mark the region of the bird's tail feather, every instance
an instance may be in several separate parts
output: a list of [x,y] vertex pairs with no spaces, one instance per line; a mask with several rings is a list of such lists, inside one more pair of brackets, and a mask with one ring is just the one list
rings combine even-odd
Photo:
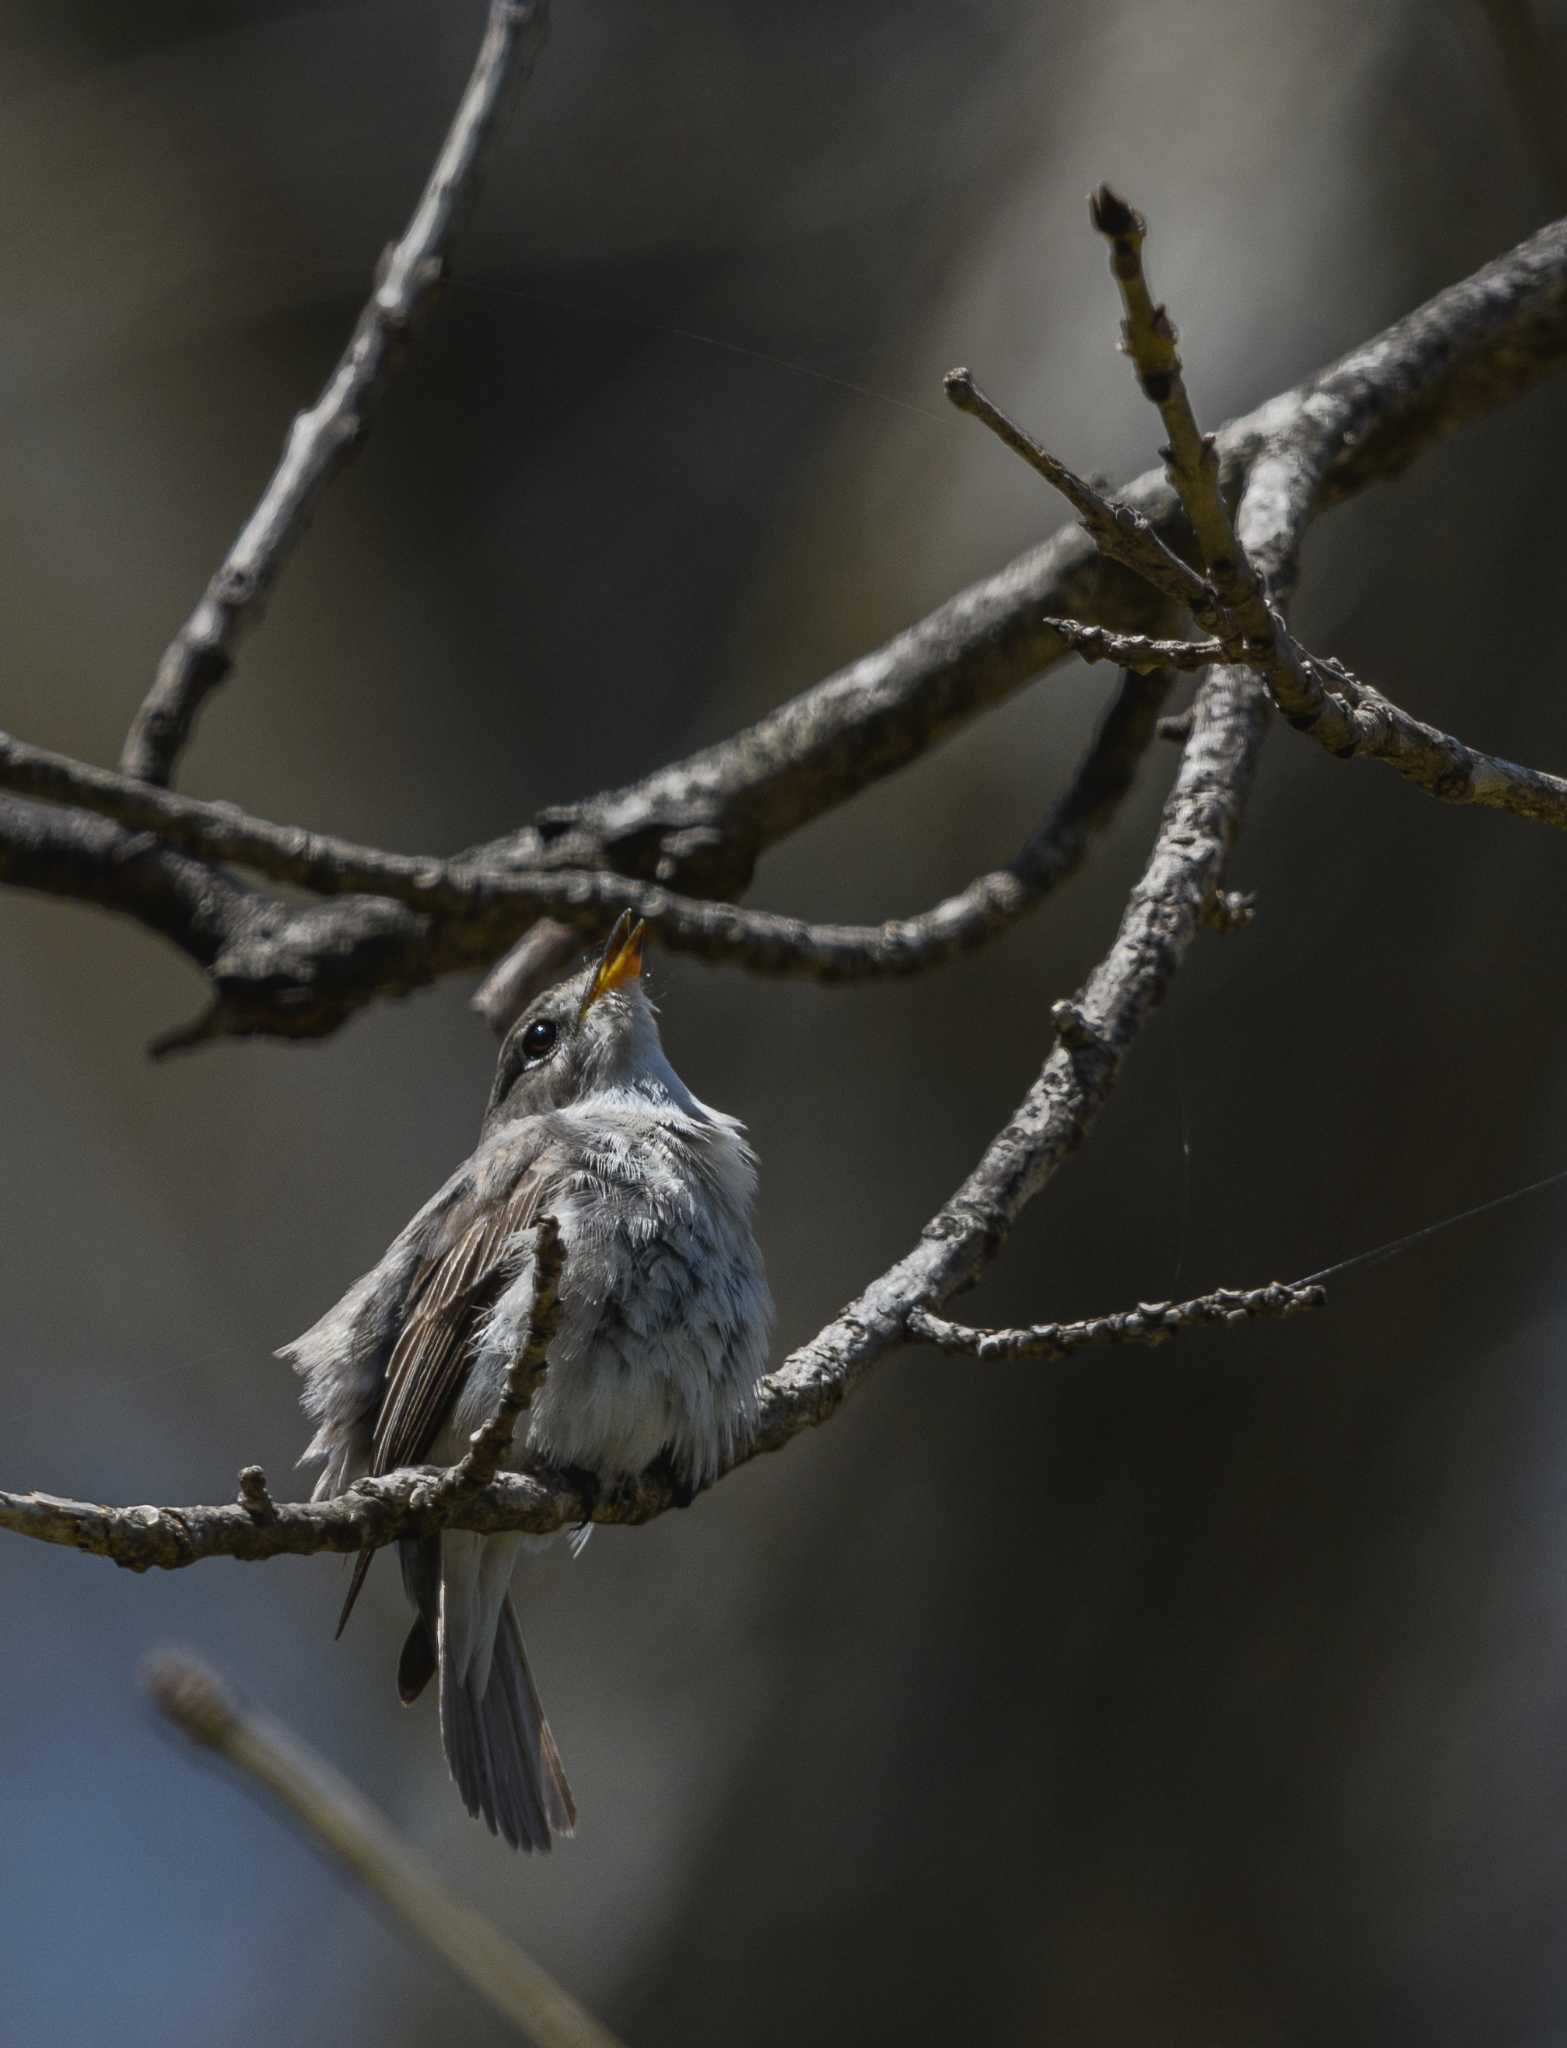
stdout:
[[455,1658],[441,1659],[440,1708],[442,1736],[449,1767],[466,1807],[515,1848],[547,1853],[555,1836],[571,1835],[577,1818],[569,1787],[530,1672],[515,1609],[508,1596],[504,1601],[484,1692],[476,1696],[471,1678],[459,1678]]
[[347,1594],[342,1606],[334,1634],[334,1640],[341,1637],[357,1601],[376,1553],[372,1548],[360,1552],[355,1561]]
[[508,1583],[521,1541],[448,1531],[439,1540],[438,1558],[427,1551],[409,1559],[405,1577],[427,1623],[434,1605],[433,1647],[438,1668],[442,1737],[449,1768],[468,1809],[515,1848],[547,1852],[554,1836],[572,1833],[576,1809],[534,1684]]
[[400,1655],[398,1677],[399,1695],[404,1705],[413,1705],[437,1670],[441,1564],[441,1540],[439,1536],[400,1540],[398,1547],[404,1589],[417,1614]]

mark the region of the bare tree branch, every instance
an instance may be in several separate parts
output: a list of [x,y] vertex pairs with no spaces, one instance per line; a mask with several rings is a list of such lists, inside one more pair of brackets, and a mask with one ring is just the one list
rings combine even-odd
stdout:
[[1276,1282],[1250,1290],[1221,1289],[1181,1302],[1140,1303],[1133,1310],[1066,1323],[1048,1323],[1018,1328],[975,1327],[947,1320],[923,1310],[915,1310],[908,1319],[908,1335],[952,1355],[970,1357],[986,1362],[1032,1357],[1062,1358],[1085,1348],[1125,1343],[1159,1345],[1182,1331],[1208,1324],[1240,1325],[1258,1317],[1287,1318],[1324,1305],[1326,1290],[1318,1284]]
[[[462,855],[460,865],[528,871],[598,869],[718,898],[741,894],[763,849],[928,750],[1062,657],[1067,645],[1044,619],[1069,614],[1137,634],[1161,625],[1161,606],[1140,580],[1101,560],[1089,536],[1072,526],[854,666],[807,691],[744,732],[630,785],[545,814],[536,825]],[[1227,495],[1244,479],[1257,502],[1274,501],[1269,530],[1298,536],[1319,510],[1402,468],[1428,441],[1522,393],[1567,357],[1567,223],[1557,223],[1419,309],[1321,375],[1227,427],[1218,437],[1219,474]],[[362,1004],[495,959],[497,940],[375,897],[350,897],[297,914],[294,906],[246,893],[242,911],[217,934],[213,1009],[200,1025],[164,1043],[251,1032],[312,1037],[334,1030]],[[91,857],[59,821],[45,831],[19,807],[0,803],[0,877],[137,914],[168,936],[190,905],[192,864],[125,834],[93,835]],[[1169,541],[1180,532],[1179,498],[1157,471],[1118,495]],[[546,933],[506,992],[513,1005],[558,971],[564,943],[558,930]],[[1293,563],[1252,556],[1275,598],[1286,592]],[[93,868],[133,852],[140,870],[135,891]],[[210,928],[185,949],[201,964],[215,937]],[[214,874],[211,895],[232,903],[236,886]],[[629,892],[605,892],[617,909]]]
[[1310,690],[1297,696],[1287,721],[1339,757],[1378,760],[1444,803],[1499,810],[1560,829],[1567,829],[1567,779],[1473,749],[1454,737],[1411,716],[1337,662],[1307,655],[1302,665]]
[[1084,528],[1103,555],[1124,565],[1165,596],[1193,611],[1212,610],[1213,596],[1200,575],[1163,540],[1153,522],[1134,505],[1109,499],[1028,435],[977,386],[970,369],[949,370],[943,382],[947,397],[956,407],[979,420],[1074,506],[1081,516]]
[[277,1802],[408,1928],[539,2048],[620,2048],[615,2037],[577,2003],[555,1979],[480,1913],[451,1894],[421,1856],[353,1786],[274,1718],[239,1702],[211,1670],[187,1653],[169,1651],[149,1660],[143,1679],[156,1707],[192,1742],[214,1751]]
[[[974,1280],[999,1251],[1016,1217],[1074,1152],[1112,1091],[1123,1057],[1146,1025],[1206,920],[1240,822],[1269,713],[1266,695],[1247,670],[1218,666],[1201,683],[1194,706],[1193,726],[1149,863],[1132,894],[1111,951],[1070,1001],[1056,1006],[1057,1040],[1036,1081],[960,1187],[925,1227],[915,1247],[762,1382],[757,1430],[739,1462],[780,1448],[795,1436],[826,1421],[881,1356],[908,1338],[911,1313],[935,1310]],[[643,1522],[681,1502],[669,1477],[652,1470],[606,1499],[569,1476],[529,1464],[454,1507],[440,1503],[441,1473],[408,1471],[366,1481],[330,1500],[277,1506],[276,1519],[260,1522],[241,1505],[111,1508],[35,1494],[0,1493],[0,1528],[100,1555],[133,1569],[182,1567],[212,1556],[259,1558],[355,1550],[442,1528],[547,1532],[577,1521]]]
[[278,1509],[270,1493],[264,1469],[256,1464],[241,1468],[239,1476],[238,1502],[255,1522],[268,1522],[276,1519]]
[[1164,452],[1167,473],[1196,536],[1200,556],[1220,604],[1237,617],[1257,589],[1249,564],[1237,552],[1234,529],[1223,497],[1216,438],[1201,433],[1183,383],[1181,362],[1175,346],[1175,332],[1164,308],[1154,304],[1143,273],[1140,250],[1147,230],[1140,215],[1104,185],[1090,201],[1093,224],[1111,243],[1113,273],[1127,309],[1121,344],[1135,366],[1144,395],[1157,407],[1170,442]]
[[0,882],[123,913],[175,943],[203,968],[211,967],[235,926],[248,914],[252,894],[227,876],[182,853],[160,846],[150,833],[128,831],[102,816],[0,797]]
[[[384,852],[250,817],[233,806],[188,799],[0,735],[0,787],[77,805],[158,834],[163,844],[253,868],[274,878],[331,895],[371,890],[433,916],[460,937],[470,960],[490,957],[542,906],[560,920],[573,949],[628,907],[647,919],[670,949],[734,962],[760,974],[803,976],[827,982],[914,974],[983,943],[1025,914],[1081,861],[1090,831],[1109,821],[1147,745],[1168,684],[1139,677],[1115,701],[1079,775],[1055,812],[1005,869],[978,877],[966,889],[919,916],[867,926],[816,924],[693,898],[599,871],[514,871]],[[246,908],[258,901],[231,884],[227,904]],[[74,814],[65,813],[59,836],[68,843]],[[1145,648],[1179,644],[1146,640]]]
[[1052,618],[1047,622],[1083,661],[1090,664],[1107,660],[1141,675],[1165,668],[1186,672],[1199,671],[1225,658],[1225,649],[1218,639],[1162,639],[1143,635],[1116,633],[1101,626],[1069,619]]
[[409,330],[440,285],[460,221],[475,191],[482,161],[510,89],[529,75],[547,34],[549,0],[492,0],[479,52],[447,136],[407,229],[383,254],[372,292],[346,348],[313,407],[296,416],[277,468],[244,528],[160,662],[155,681],[132,723],[120,759],[127,776],[166,785],[206,697],[226,678],[241,634],[258,619],[262,602],[319,493],[362,439],[370,416],[400,362]]
[[1167,470],[1199,540],[1205,568],[1223,612],[1216,623],[1208,606],[1192,603],[1193,615],[1206,625],[1218,624],[1218,643],[1230,660],[1248,664],[1262,678],[1288,722],[1337,756],[1379,759],[1442,801],[1507,811],[1560,829],[1567,826],[1567,780],[1483,753],[1407,714],[1339,664],[1312,656],[1293,638],[1236,536],[1221,490],[1215,440],[1202,434],[1186,392],[1173,324],[1148,291],[1141,253],[1147,229],[1139,214],[1105,186],[1092,201],[1094,224],[1112,243],[1112,268],[1127,306],[1123,343],[1145,393],[1157,407],[1169,437]]
[[204,971],[215,995],[209,1017],[156,1041],[155,1054],[224,1033],[319,1037],[335,1029],[366,1002],[366,990],[392,997],[425,985],[439,973],[483,963],[459,927],[432,928],[430,921],[383,897],[355,896],[333,904],[300,906],[247,889],[221,870],[99,816],[0,796],[0,882],[123,913],[172,942]]
[[484,978],[470,998],[470,1005],[488,1024],[497,1037],[504,1037],[534,994],[562,976],[580,943],[575,932],[554,917],[541,917],[503,957]]
[[[882,1354],[911,1337],[932,1342],[957,1329],[936,1313],[996,1256],[1018,1214],[1080,1144],[1113,1088],[1123,1062],[1206,923],[1237,921],[1244,902],[1222,886],[1271,711],[1253,646],[1246,661],[1215,664],[1198,687],[1178,772],[1147,867],[1131,893],[1114,944],[1080,990],[1051,1010],[1057,1038],[1034,1084],[958,1190],[927,1224],[916,1246],[762,1382],[758,1427],[744,1457],[775,1449],[829,1417]],[[100,1554],[135,1569],[184,1566],[207,1556],[259,1557],[359,1549],[442,1528],[551,1530],[570,1520],[642,1521],[680,1502],[669,1476],[650,1471],[606,1501],[568,1476],[536,1468],[500,1475],[475,1495],[443,1473],[409,1471],[363,1482],[331,1501],[277,1506],[257,1473],[247,1467],[238,1503],[218,1507],[114,1509],[39,1495],[0,1494],[0,1527]],[[1279,420],[1249,474],[1233,527],[1218,492],[1220,475],[1188,411],[1176,413],[1170,461],[1193,505],[1193,524],[1218,557],[1205,563],[1217,592],[1234,596],[1217,637],[1228,647],[1235,614],[1264,603],[1268,631],[1288,638],[1278,614],[1259,593],[1293,589],[1301,533],[1330,488],[1345,432],[1359,422],[1356,457],[1391,412],[1392,448],[1402,447],[1397,401],[1413,360],[1451,365],[1454,342],[1437,301],[1394,332],[1400,369],[1391,392],[1377,385],[1374,352],[1361,352],[1346,383]],[[1517,281],[1495,267],[1447,298],[1475,318],[1490,333],[1497,302],[1509,303]],[[1133,284],[1126,331],[1134,346],[1166,345]],[[1170,347],[1152,366],[1160,407],[1186,407]],[[1297,1289],[1261,1290],[1256,1299],[1271,1307],[1315,1305],[1315,1289],[1303,1282]],[[1494,388],[1478,370],[1465,393]],[[1023,1332],[998,1341],[1040,1341],[1040,1332]],[[1181,1306],[1193,1316],[1211,1296]],[[1424,404],[1428,424],[1443,416]]]
[[[630,785],[554,811],[538,826],[484,850],[526,863],[547,851],[568,865],[607,865],[720,893],[745,887],[756,853],[929,749],[1027,683],[1065,652],[1042,616],[1071,615],[1135,633],[1157,628],[1142,580],[1101,563],[1089,535],[1074,526],[952,600],[881,650],[804,693],[740,734]],[[1567,222],[1562,220],[1439,295],[1323,372],[1224,428],[1217,438],[1221,475],[1228,496],[1242,485],[1277,501],[1268,528],[1299,538],[1318,511],[1402,470],[1431,441],[1517,397],[1567,362]],[[1115,495],[1172,544],[1183,524],[1179,500],[1162,471],[1153,470]],[[1277,595],[1283,587],[1273,565],[1259,562]],[[694,849],[681,836],[695,830],[704,836]]]
[[[1019,1213],[1077,1149],[1112,1090],[1123,1062],[1223,894],[1224,873],[1251,786],[1269,715],[1268,693],[1247,666],[1218,665],[1200,683],[1180,767],[1148,865],[1131,894],[1113,946],[1076,995],[1052,1010],[1058,1038],[1033,1085],[963,1184],[925,1227],[916,1246],[763,1381],[756,1434],[740,1461],[778,1448],[828,1419],[885,1352],[927,1331],[914,1325],[973,1282],[999,1251]],[[274,1519],[258,1519],[245,1506],[108,1508],[37,1494],[0,1494],[0,1528],[103,1555],[133,1569],[181,1567],[213,1555],[250,1558],[358,1549],[441,1528],[552,1530],[579,1519],[640,1523],[679,1503],[669,1477],[651,1471],[606,1500],[566,1476],[531,1466],[454,1505],[440,1502],[441,1474],[406,1472],[359,1484],[334,1500],[277,1506]],[[1250,486],[1241,501],[1235,539],[1245,558],[1271,561],[1282,583],[1291,579],[1301,529],[1277,524],[1314,500],[1323,444],[1309,434],[1281,443],[1302,484],[1296,492]]]
[[1274,664],[1267,651],[1238,633],[1192,642],[1113,633],[1096,625],[1056,618],[1050,622],[1087,662],[1110,660],[1138,671],[1163,665],[1195,670],[1221,659],[1238,659],[1258,668],[1292,727],[1307,734],[1337,757],[1380,760],[1442,802],[1504,811],[1558,829],[1567,829],[1567,779],[1483,752],[1408,714],[1337,661],[1305,650],[1275,614],[1270,642],[1288,643],[1290,662]]

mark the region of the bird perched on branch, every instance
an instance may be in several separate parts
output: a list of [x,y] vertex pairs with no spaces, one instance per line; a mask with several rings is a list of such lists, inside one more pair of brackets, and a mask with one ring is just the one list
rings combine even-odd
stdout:
[[[323,1461],[314,1497],[332,1497],[357,1477],[424,1463],[454,1464],[498,1406],[511,1363],[527,1340],[534,1297],[533,1224],[553,1216],[565,1251],[559,1314],[547,1372],[527,1414],[527,1450],[614,1484],[667,1457],[679,1482],[695,1490],[720,1472],[751,1435],[773,1310],[751,1222],[756,1163],[737,1121],[700,1103],[670,1067],[641,978],[645,927],[623,915],[596,961],[536,999],[504,1041],[478,1147],[326,1317],[282,1352],[304,1379],[303,1404],[318,1428],[305,1458]],[[417,1611],[397,1671],[401,1698],[410,1704],[436,1675],[444,1752],[466,1805],[516,1848],[545,1850],[576,1821],[572,1797],[530,1673],[510,1587],[525,1536],[452,1531],[399,1542],[405,1590]],[[338,1632],[347,1619],[374,1553],[359,1556]]]

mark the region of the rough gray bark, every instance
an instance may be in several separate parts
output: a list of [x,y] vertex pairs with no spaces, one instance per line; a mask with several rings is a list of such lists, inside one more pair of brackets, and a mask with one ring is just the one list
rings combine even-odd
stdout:
[[1142,1303],[1128,1311],[1065,1323],[1047,1323],[1014,1328],[975,1327],[917,1310],[909,1316],[908,1333],[950,1355],[990,1362],[1030,1357],[1062,1358],[1086,1348],[1129,1342],[1154,1347],[1182,1331],[1215,1323],[1235,1325],[1257,1318],[1285,1318],[1323,1305],[1327,1296],[1321,1285],[1276,1283],[1249,1290],[1220,1289],[1180,1302]]
[[[159,842],[214,861],[239,862],[268,876],[332,896],[371,889],[436,919],[470,960],[485,958],[543,910],[564,924],[573,945],[626,907],[656,923],[663,946],[768,975],[795,975],[828,982],[912,974],[981,944],[1020,918],[1080,863],[1092,832],[1108,823],[1129,787],[1169,686],[1160,662],[1142,659],[1123,685],[1067,794],[1006,868],[978,877],[957,895],[919,916],[876,926],[819,925],[697,898],[593,869],[538,872],[396,855],[248,817],[231,805],[196,802],[0,735],[0,787],[78,806],[156,835]],[[1136,643],[1139,656],[1179,645],[1145,638]],[[264,899],[237,897],[255,907]]]

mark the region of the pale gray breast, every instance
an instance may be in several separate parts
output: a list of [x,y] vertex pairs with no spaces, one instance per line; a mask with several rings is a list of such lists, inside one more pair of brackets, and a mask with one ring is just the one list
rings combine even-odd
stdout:
[[[745,1440],[754,1414],[754,1383],[764,1368],[772,1308],[749,1218],[755,1168],[737,1131],[725,1123],[702,1125],[683,1117],[568,1114],[562,1115],[547,1204],[561,1223],[566,1255],[561,1322],[547,1380],[534,1404],[529,1441],[546,1456],[619,1474],[639,1471],[666,1448],[696,1482],[712,1475]],[[517,1341],[531,1301],[531,1277],[522,1274],[496,1311],[475,1380],[494,1385]]]

